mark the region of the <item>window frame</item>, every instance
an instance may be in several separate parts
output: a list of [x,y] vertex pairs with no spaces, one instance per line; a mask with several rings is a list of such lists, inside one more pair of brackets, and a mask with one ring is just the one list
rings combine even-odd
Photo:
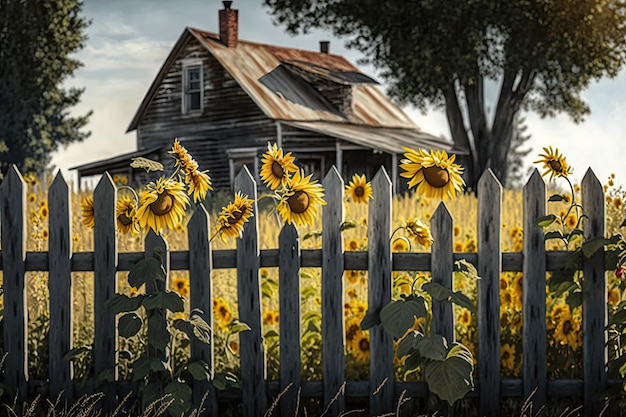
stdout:
[[[182,70],[182,79],[181,94],[182,98],[181,109],[183,114],[197,114],[202,113],[204,106],[204,77],[202,59],[194,59],[192,60],[184,60]],[[189,89],[190,77],[190,71],[194,70],[198,70],[199,77],[197,81],[199,84],[198,88],[193,89]],[[191,95],[199,93],[200,99],[200,104],[199,108],[190,109],[191,103]]]

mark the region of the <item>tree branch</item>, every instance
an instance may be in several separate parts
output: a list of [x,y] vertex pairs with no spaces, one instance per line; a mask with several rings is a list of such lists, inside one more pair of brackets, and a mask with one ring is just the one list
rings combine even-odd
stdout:
[[454,83],[452,81],[443,92],[446,105],[446,114],[450,129],[453,141],[458,146],[468,150],[469,152],[471,166],[467,167],[467,174],[473,181],[473,176],[476,171],[478,161],[474,145],[470,140],[466,130]]

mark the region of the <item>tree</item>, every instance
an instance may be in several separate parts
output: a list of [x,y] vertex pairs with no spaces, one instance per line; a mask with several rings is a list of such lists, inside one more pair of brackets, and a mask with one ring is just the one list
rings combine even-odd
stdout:
[[91,112],[83,116],[74,117],[69,114],[70,109],[79,102],[84,89],[74,88],[64,88],[63,83],[82,65],[72,54],[83,48],[86,37],[84,31],[90,22],[81,17],[82,0],[0,0],[0,140],[3,150],[0,154],[0,171],[4,174],[13,163],[23,172],[41,173],[50,162],[52,153],[62,146],[85,139],[90,134],[82,130],[86,125]]
[[[403,104],[412,104],[423,110],[433,106],[445,109],[453,142],[471,152],[465,163],[467,186],[474,187],[483,170],[490,167],[501,181],[506,181],[507,155],[510,148],[515,117],[523,110],[532,110],[543,116],[551,116],[563,111],[578,123],[590,110],[579,93],[594,79],[617,76],[626,59],[626,6],[622,0],[581,0],[573,3],[565,0],[513,0],[507,1],[485,0],[388,0],[264,0],[277,23],[285,25],[290,33],[305,32],[313,28],[329,29],[338,36],[350,36],[346,46],[360,50],[390,84],[390,95]],[[493,113],[487,112],[486,88],[494,84]]]
[[527,168],[524,164],[524,159],[532,150],[532,148],[521,149],[531,137],[527,132],[527,126],[525,123],[525,119],[521,117],[517,117],[514,123],[513,135],[511,141],[510,149],[507,155],[507,172],[506,183],[509,188],[516,188],[521,189],[525,184],[528,179],[529,174],[533,168]]

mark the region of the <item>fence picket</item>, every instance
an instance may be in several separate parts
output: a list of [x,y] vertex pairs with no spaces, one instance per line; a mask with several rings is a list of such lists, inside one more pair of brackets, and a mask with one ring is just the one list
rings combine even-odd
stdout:
[[[201,204],[192,216],[187,225],[188,233],[188,247],[194,249],[189,251],[190,306],[191,311],[198,308],[202,311],[210,326],[214,328],[214,316],[212,304],[213,297],[212,260],[212,251],[210,239],[210,217],[205,207]],[[209,380],[193,381],[193,401],[196,408],[200,406],[203,397],[206,393],[204,407],[207,413],[200,415],[214,416],[218,414],[218,409],[216,389]],[[191,360],[200,360],[207,364],[213,376],[215,364],[214,353],[213,332],[210,332],[208,344],[197,340],[191,340]]]
[[324,405],[330,415],[335,416],[344,411],[345,403],[345,367],[344,362],[345,340],[344,322],[343,239],[340,228],[344,220],[343,202],[344,190],[344,183],[337,169],[333,165],[323,180],[327,205],[323,207],[322,220],[322,255],[323,259],[322,264],[322,373],[324,381]]
[[4,351],[7,355],[4,361],[4,375],[5,383],[10,387],[17,389],[18,399],[22,400],[26,398],[28,377],[27,316],[27,308],[25,282],[26,235],[25,210],[26,191],[23,179],[16,167],[12,166],[2,182],[0,194],[2,245],[4,306],[3,322]]
[[[382,166],[371,181],[374,198],[368,204],[368,311],[379,311],[391,301],[392,282],[391,233],[392,198],[392,182]],[[370,415],[375,416],[383,415],[394,411],[394,401],[393,341],[391,335],[379,324],[369,330],[370,336]]]
[[478,360],[480,364],[478,371],[479,397],[479,416],[500,416],[500,293],[501,260],[500,243],[502,187],[493,173],[489,168],[480,178],[478,184],[478,263],[477,267],[478,273],[481,278],[478,282]]
[[285,391],[280,401],[280,414],[284,417],[291,417],[298,416],[297,407],[301,385],[301,345],[300,341],[301,329],[300,288],[300,247],[298,231],[292,223],[284,226],[279,236],[279,277],[280,349],[280,386],[281,392]]
[[[452,218],[444,202],[440,203],[431,220],[431,227],[434,243],[431,250],[431,273],[433,282],[438,283],[448,289],[453,290],[453,272],[454,268],[453,249],[453,225]],[[453,306],[450,301],[439,301],[433,298],[432,305],[432,332],[443,336],[450,346],[455,339],[454,332],[454,321]]]
[[64,354],[73,348],[72,328],[73,316],[71,261],[72,251],[72,242],[70,190],[60,170],[56,176],[49,190],[49,271],[48,284],[50,300],[50,311],[56,314],[50,314],[49,343],[49,369],[50,391],[51,397],[55,398],[63,391],[63,400],[70,400],[73,396],[72,366],[70,362],[64,359]]
[[544,233],[543,229],[536,223],[537,219],[545,215],[546,211],[546,186],[539,172],[535,169],[523,190],[523,220],[524,244],[522,308],[523,320],[522,334],[523,352],[522,364],[523,392],[523,398],[527,399],[532,395],[533,412],[537,414],[545,405],[547,400],[546,329],[546,256]]
[[[117,267],[117,249],[115,208],[116,202],[116,188],[109,174],[105,173],[97,185],[93,193],[95,226],[93,231],[94,235],[94,367],[96,379],[106,374],[110,380],[117,380],[118,370],[116,365],[118,356],[117,351],[118,332],[116,315],[107,307],[106,303],[118,290]],[[115,385],[111,383],[105,383],[102,387],[102,391],[105,395],[102,401],[104,410],[114,410],[116,405]]]
[[261,294],[259,274],[259,249],[257,195],[256,183],[245,164],[235,179],[234,189],[254,200],[254,215],[245,226],[241,238],[237,242],[237,279],[239,320],[247,324],[251,330],[240,333],[240,352],[242,387],[242,409],[244,417],[262,416],[266,409],[267,401],[265,379],[265,356],[263,344],[261,321]]
[[[604,250],[600,249],[588,259],[583,256],[583,271],[584,277],[582,286],[583,296],[583,316],[582,331],[584,336],[583,343],[584,416],[588,417],[601,415],[603,404],[598,397],[606,389],[607,377],[605,367],[608,357],[606,327],[608,323],[607,318],[607,278],[604,267]],[[588,169],[581,183],[582,193],[582,203],[586,216],[583,220],[583,230],[585,241],[604,237],[605,229],[605,204],[603,187],[592,171]]]

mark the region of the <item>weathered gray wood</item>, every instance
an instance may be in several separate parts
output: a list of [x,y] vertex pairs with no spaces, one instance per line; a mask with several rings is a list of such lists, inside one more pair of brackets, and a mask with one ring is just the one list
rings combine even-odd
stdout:
[[344,189],[344,183],[334,165],[328,172],[323,181],[327,205],[323,207],[322,220],[322,307],[322,363],[324,386],[324,408],[328,410],[329,415],[337,416],[345,410],[345,394],[343,387],[345,376],[345,360],[344,355],[345,347],[343,258],[343,238],[340,227],[344,219],[343,203]]
[[[116,315],[107,307],[106,302],[118,291],[117,262],[116,218],[115,214],[116,194],[116,188],[109,174],[105,172],[94,191],[94,212],[95,218],[94,239],[94,367],[96,377],[102,372],[110,372],[112,377],[117,381],[118,371],[116,364],[118,356],[117,351],[118,333]],[[102,401],[103,409],[108,410],[115,409],[116,403],[114,384],[106,384],[101,388],[105,396]]]
[[17,391],[19,401],[26,399],[28,374],[27,321],[25,277],[26,230],[25,213],[26,187],[21,175],[15,166],[11,166],[0,187],[0,209],[2,214],[1,225],[2,232],[1,237],[3,261],[3,284],[4,296],[3,329],[4,351],[7,355],[4,361],[4,383]]
[[50,393],[52,398],[56,398],[63,391],[63,400],[71,400],[73,396],[72,366],[70,361],[66,361],[63,357],[73,346],[73,334],[72,330],[73,318],[72,285],[71,267],[72,243],[70,191],[60,170],[56,176],[49,190],[49,277],[48,281],[50,301],[49,356],[49,369]]
[[[382,166],[371,181],[374,198],[369,201],[368,214],[368,249],[369,253],[368,268],[368,310],[378,312],[391,301],[392,288],[391,237],[392,197],[392,183]],[[377,325],[370,329],[370,415],[375,416],[384,415],[394,411],[394,382],[393,359],[394,353],[392,337],[381,325]]]
[[[452,218],[445,204],[441,202],[435,212],[431,220],[431,230],[434,241],[431,252],[431,273],[433,282],[439,283],[446,288],[453,290],[453,273],[454,269],[453,250],[453,225]],[[440,301],[433,299],[432,302],[433,307],[432,316],[432,332],[443,336],[447,340],[449,347],[455,339],[454,334],[454,321],[453,306],[450,301]]]
[[[214,325],[214,315],[212,305],[213,293],[212,268],[212,253],[209,228],[210,222],[210,217],[204,206],[200,205],[190,219],[187,226],[188,232],[189,262],[190,296],[190,310],[201,309],[212,329]],[[207,395],[204,403],[205,415],[214,416],[218,414],[218,409],[216,389],[210,381],[193,381],[193,397],[194,407],[199,407],[204,395]],[[214,353],[213,332],[211,332],[208,344],[193,339],[191,343],[191,360],[200,360],[207,364],[212,373],[215,366]]]
[[292,223],[284,226],[279,236],[279,280],[280,342],[280,392],[286,390],[280,401],[280,414],[284,417],[292,417],[297,416],[298,393],[301,387],[301,345],[300,341],[301,331],[300,288],[300,247],[298,231]]
[[[166,275],[165,281],[159,280],[150,280],[146,282],[146,294],[151,295],[157,293],[162,293],[169,288],[169,255],[167,242],[161,235],[157,235],[151,228],[146,236],[144,244],[145,252],[145,258],[154,257],[159,259],[165,271]],[[151,339],[150,328],[150,321],[157,316],[163,319],[167,320],[167,313],[165,309],[153,309],[148,312],[147,321],[148,319],[148,338]],[[169,345],[163,350],[154,348],[148,344],[148,352],[151,357],[159,357],[163,361],[167,361],[169,353]]]
[[240,333],[240,355],[242,386],[242,411],[244,417],[262,416],[266,409],[267,401],[265,383],[266,374],[261,322],[261,295],[259,271],[259,250],[257,198],[256,183],[245,165],[235,179],[234,189],[254,200],[254,215],[245,226],[241,238],[237,240],[237,280],[239,320],[247,324],[251,330]]
[[547,399],[546,331],[546,254],[543,228],[536,224],[537,219],[545,215],[546,211],[546,186],[539,172],[535,169],[523,190],[523,228],[524,232],[523,289],[523,326],[522,330],[523,338],[523,357],[522,361],[523,393],[523,398],[527,399],[535,391],[532,398],[533,410],[535,414],[545,406]]
[[478,263],[477,267],[478,273],[481,278],[478,282],[478,380],[481,387],[479,394],[479,415],[488,417],[500,415],[500,300],[499,294],[500,286],[501,263],[500,243],[502,192],[502,187],[493,173],[489,168],[480,178],[478,184]]
[[[588,417],[600,415],[604,403],[598,400],[598,395],[606,389],[607,375],[605,367],[608,357],[606,327],[608,323],[607,316],[607,278],[604,266],[604,250],[601,249],[588,259],[583,257],[583,271],[584,277],[582,286],[583,294],[583,345],[584,415]],[[605,204],[603,188],[593,172],[590,168],[586,173],[581,183],[582,193],[582,204],[587,217],[583,219],[583,230],[585,241],[604,237],[605,229]]]

